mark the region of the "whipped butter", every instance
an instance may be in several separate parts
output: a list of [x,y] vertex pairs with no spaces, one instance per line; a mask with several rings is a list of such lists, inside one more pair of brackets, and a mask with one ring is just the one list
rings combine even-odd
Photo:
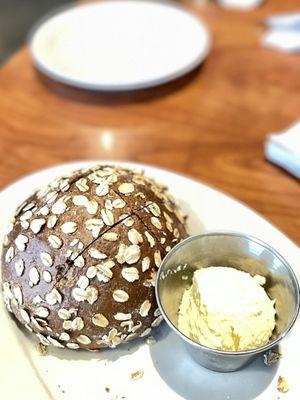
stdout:
[[265,278],[258,276],[253,277],[248,273],[227,267],[209,267],[195,271],[192,286],[184,292],[179,311],[178,320],[178,327],[181,332],[195,341],[208,347],[226,351],[241,351],[260,347],[268,343],[275,326],[275,300],[270,299],[262,286],[265,282]]

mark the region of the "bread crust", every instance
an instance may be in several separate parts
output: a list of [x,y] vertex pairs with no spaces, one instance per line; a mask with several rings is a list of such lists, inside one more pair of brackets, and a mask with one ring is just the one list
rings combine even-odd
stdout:
[[4,300],[7,308],[27,329],[35,333],[42,344],[77,349],[99,350],[103,347],[113,347],[136,338],[146,336],[162,319],[155,300],[154,287],[156,272],[162,259],[172,247],[187,236],[186,224],[175,203],[168,194],[166,188],[139,173],[120,167],[101,165],[71,173],[52,182],[44,189],[36,192],[20,206],[4,239],[2,257],[2,276]]

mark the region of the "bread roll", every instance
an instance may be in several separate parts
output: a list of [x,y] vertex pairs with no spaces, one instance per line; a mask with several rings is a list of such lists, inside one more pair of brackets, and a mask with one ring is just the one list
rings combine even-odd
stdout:
[[35,193],[19,207],[3,243],[2,262],[2,275],[4,299],[7,308],[30,331],[36,334],[42,344],[55,346],[63,348],[97,350],[103,347],[113,347],[136,338],[148,335],[162,320],[155,298],[154,289],[156,273],[161,261],[169,250],[187,235],[185,220],[163,186],[131,170],[112,166],[96,166],[89,169],[77,171],[57,179]]

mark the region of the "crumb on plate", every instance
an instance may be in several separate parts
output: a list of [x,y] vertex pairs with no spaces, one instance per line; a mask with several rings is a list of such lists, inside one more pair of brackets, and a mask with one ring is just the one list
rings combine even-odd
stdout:
[[131,380],[138,380],[142,378],[144,374],[144,371],[143,370],[139,370],[134,372],[131,374]]
[[286,379],[282,376],[281,375],[278,377],[277,386],[277,390],[280,392],[285,393],[289,391],[289,387],[288,387]]
[[44,356],[45,356],[47,352],[46,350],[46,346],[41,343],[38,343],[37,348],[37,352],[38,350],[39,355]]
[[156,339],[152,336],[150,336],[146,338],[146,344],[148,344],[150,346],[156,343]]

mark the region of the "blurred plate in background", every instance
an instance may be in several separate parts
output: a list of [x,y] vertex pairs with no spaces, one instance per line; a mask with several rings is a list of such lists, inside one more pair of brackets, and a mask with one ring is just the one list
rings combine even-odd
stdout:
[[60,82],[85,89],[118,91],[123,90],[130,90],[149,87],[170,81],[191,71],[203,61],[210,49],[210,36],[204,24],[197,18],[178,5],[168,2],[158,2],[126,0],[106,1],[64,9],[47,17],[34,29],[30,41],[31,53],[36,67],[50,77]]

